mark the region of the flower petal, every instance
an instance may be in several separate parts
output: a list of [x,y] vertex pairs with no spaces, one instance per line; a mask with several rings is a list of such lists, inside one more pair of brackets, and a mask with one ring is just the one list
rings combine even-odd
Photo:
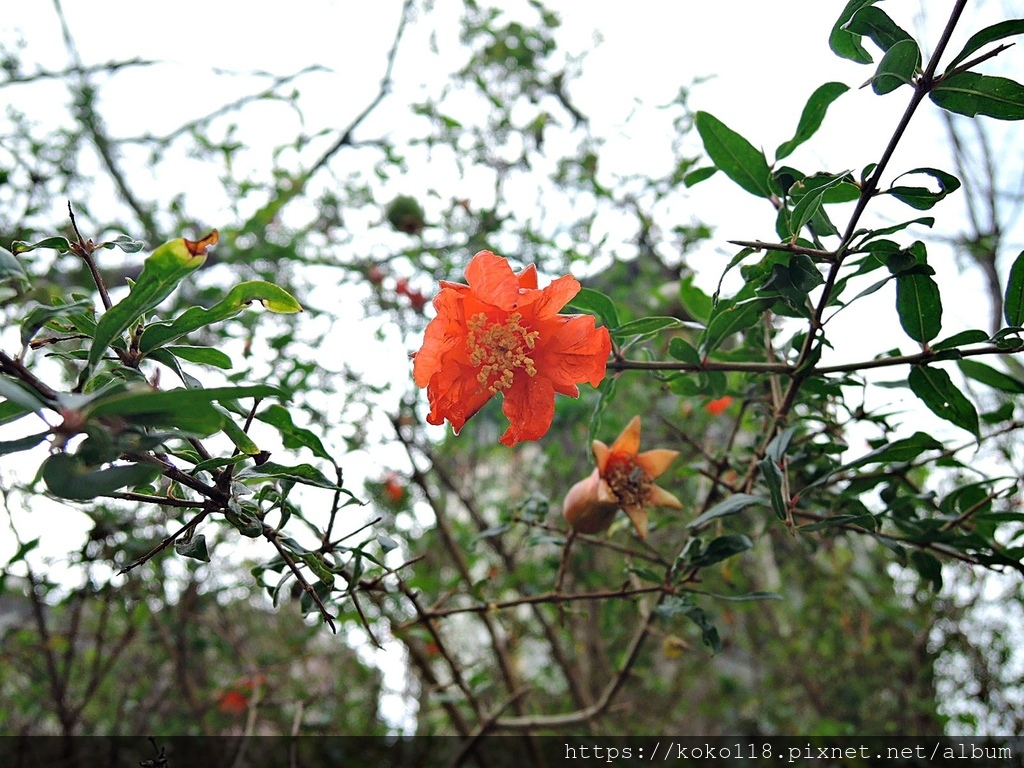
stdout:
[[521,290],[536,290],[538,286],[537,271],[536,266],[531,264],[522,271],[516,275],[519,282],[519,286]]
[[666,471],[669,466],[679,454],[678,451],[663,449],[656,449],[636,455],[636,462],[643,470],[648,477],[652,479],[657,478]]
[[641,431],[641,420],[640,416],[634,416],[609,448],[612,453],[637,454],[639,448]]
[[541,333],[534,355],[540,370],[555,383],[556,388],[560,391],[571,389],[575,384],[586,381],[596,388],[605,377],[608,357],[611,351],[610,337],[606,328],[596,328],[594,317],[587,315],[574,316],[559,316],[556,322],[544,322],[540,323]]
[[516,373],[512,386],[504,394],[503,412],[510,421],[509,429],[501,436],[500,442],[510,447],[523,440],[536,440],[543,436],[550,427],[555,412],[553,386],[548,379],[540,375],[532,376],[520,371]]
[[604,474],[608,459],[611,454],[611,449],[604,443],[596,439],[592,441],[592,449],[597,465],[599,471],[602,475]]
[[481,301],[506,310],[512,310],[518,302],[520,285],[519,281],[505,258],[497,256],[489,251],[481,251],[474,256],[467,266],[465,274],[472,294]]
[[638,535],[642,540],[646,540],[648,531],[648,515],[646,509],[642,506],[632,506],[624,508],[624,510],[636,529]]
[[649,487],[647,501],[649,505],[678,509],[683,509],[682,503],[674,495],[657,485],[653,485]]

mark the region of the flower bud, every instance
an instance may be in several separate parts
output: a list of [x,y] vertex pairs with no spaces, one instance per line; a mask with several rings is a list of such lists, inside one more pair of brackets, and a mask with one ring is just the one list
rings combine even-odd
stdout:
[[607,496],[601,492],[602,481],[599,472],[596,468],[589,476],[573,485],[566,495],[563,506],[563,512],[568,522],[577,532],[587,534],[597,534],[609,528],[619,508],[617,501],[600,500],[602,496]]

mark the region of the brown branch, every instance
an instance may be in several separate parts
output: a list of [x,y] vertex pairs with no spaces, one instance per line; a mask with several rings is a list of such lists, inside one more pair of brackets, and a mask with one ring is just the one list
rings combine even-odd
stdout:
[[623,685],[638,657],[641,648],[650,631],[655,611],[668,592],[662,591],[654,605],[646,611],[626,650],[622,664],[619,670],[608,683],[597,700],[592,706],[573,712],[561,714],[506,718],[494,721],[493,730],[521,731],[527,730],[560,728],[589,722],[603,713],[608,708]]
[[289,569],[296,578],[302,588],[311,598],[317,607],[325,623],[329,626],[333,633],[337,635],[337,628],[333,617],[329,612],[315,589],[305,578],[298,565],[280,542],[278,532],[267,525],[263,525],[262,536],[273,544]]
[[[172,544],[178,537],[190,530],[193,529],[209,515],[212,509],[207,508],[187,523],[174,533],[166,537],[154,548],[134,561],[123,567],[117,574],[122,575],[145,563]],[[168,503],[167,500],[161,499],[158,503],[163,504]]]
[[754,241],[728,240],[730,244],[757,250],[778,251],[807,255],[828,262],[834,262],[838,254],[834,251],[806,247],[795,243],[771,243],[758,240]]

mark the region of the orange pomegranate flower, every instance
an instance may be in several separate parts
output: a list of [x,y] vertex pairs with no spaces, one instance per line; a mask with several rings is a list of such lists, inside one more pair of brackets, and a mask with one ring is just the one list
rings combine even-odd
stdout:
[[466,268],[467,285],[443,281],[433,303],[438,315],[427,325],[423,346],[414,356],[413,378],[419,387],[426,387],[431,410],[426,420],[433,425],[449,421],[457,434],[465,424],[494,394],[503,394],[503,411],[511,424],[499,440],[510,447],[523,440],[535,440],[546,434],[554,415],[554,393],[578,397],[577,384],[585,381],[596,387],[603,379],[611,344],[607,328],[597,328],[592,315],[569,316],[557,313],[580,291],[580,284],[571,276],[560,277],[543,289],[538,289],[536,268],[532,265],[516,275],[506,259],[484,250],[474,256]]
[[564,515],[576,531],[589,534],[601,532],[609,527],[618,509],[625,510],[641,539],[646,539],[648,527],[647,507],[655,506],[682,509],[682,504],[674,495],[654,484],[653,480],[663,474],[678,455],[678,451],[659,449],[639,453],[641,417],[635,416],[610,447],[595,439],[591,445],[598,466],[591,475],[574,485],[567,494],[564,504]]
[[705,404],[704,408],[706,412],[713,416],[719,416],[726,411],[733,402],[733,398],[727,395],[711,401]]

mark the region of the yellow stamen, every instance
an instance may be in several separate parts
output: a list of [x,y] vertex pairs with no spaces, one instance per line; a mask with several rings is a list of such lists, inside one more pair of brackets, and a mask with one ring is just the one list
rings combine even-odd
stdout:
[[508,389],[513,383],[515,369],[522,368],[530,376],[535,376],[537,372],[534,361],[527,353],[536,346],[539,331],[530,331],[521,325],[522,315],[514,312],[503,322],[490,323],[485,313],[478,313],[468,320],[467,344],[472,365],[479,367],[477,379],[481,387],[486,388],[493,394]]

